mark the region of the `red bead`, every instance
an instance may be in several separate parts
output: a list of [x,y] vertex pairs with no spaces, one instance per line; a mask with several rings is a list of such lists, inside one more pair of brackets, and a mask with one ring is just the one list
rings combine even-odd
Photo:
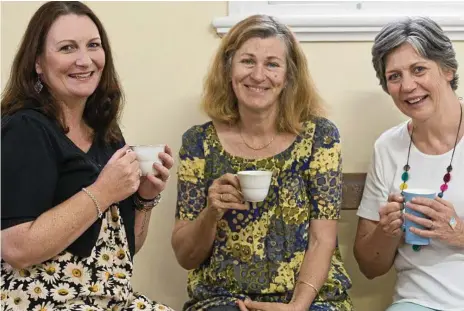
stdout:
[[448,185],[446,184],[442,184],[440,188],[441,191],[444,192],[448,189]]
[[451,180],[451,176],[450,173],[448,173],[444,175],[443,181],[446,183],[447,183]]

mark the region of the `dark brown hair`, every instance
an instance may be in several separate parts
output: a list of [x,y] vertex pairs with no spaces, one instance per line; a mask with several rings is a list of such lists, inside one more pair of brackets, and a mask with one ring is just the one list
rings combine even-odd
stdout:
[[20,45],[12,65],[9,79],[2,95],[1,104],[1,116],[10,115],[32,103],[38,109],[59,124],[66,134],[69,130],[64,119],[60,105],[48,90],[45,84],[40,94],[35,90],[34,86],[38,79],[35,68],[36,60],[43,52],[46,37],[53,23],[61,16],[71,14],[88,16],[95,24],[99,32],[105,55],[105,64],[99,84],[94,92],[87,100],[83,115],[84,120],[94,130],[96,137],[110,143],[118,142],[122,138],[118,123],[123,104],[123,95],[114,65],[108,37],[101,22],[89,7],[78,1],[51,1],[42,5],[32,17],[24,34]]

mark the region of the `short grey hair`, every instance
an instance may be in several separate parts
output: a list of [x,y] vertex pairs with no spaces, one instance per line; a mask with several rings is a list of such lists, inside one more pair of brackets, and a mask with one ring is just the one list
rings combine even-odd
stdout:
[[458,68],[458,63],[456,59],[456,54],[451,41],[444,33],[441,27],[434,21],[427,17],[409,17],[386,24],[375,38],[372,50],[372,62],[377,76],[384,91],[388,93],[387,86],[387,81],[385,75],[386,58],[389,53],[404,43],[408,43],[423,57],[435,61],[444,69],[450,69],[454,72],[454,76],[450,83],[451,89],[456,90],[458,86],[458,76],[456,72]]

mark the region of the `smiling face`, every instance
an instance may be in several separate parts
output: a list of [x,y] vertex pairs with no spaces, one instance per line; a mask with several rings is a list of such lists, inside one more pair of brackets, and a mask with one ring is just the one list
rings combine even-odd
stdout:
[[233,90],[238,100],[238,105],[252,111],[265,111],[277,107],[280,95],[286,83],[287,64],[286,60],[287,54],[287,50],[284,42],[280,39],[276,37],[271,37],[263,39],[255,37],[245,41],[242,45],[236,52],[232,60],[232,64],[231,77]]
[[406,115],[414,119],[421,120],[426,120],[431,117],[438,111],[441,98],[445,97],[446,92],[451,91],[450,81],[454,78],[452,70],[443,70],[439,64],[434,61],[423,57],[409,44],[405,43],[390,53],[387,57],[385,71],[388,91],[398,108]]
[[105,53],[102,46],[99,32],[94,22],[88,17],[84,15],[80,16],[72,14],[61,16],[52,24],[45,41],[43,53],[39,57],[36,62],[36,70],[52,94],[58,99],[66,102],[86,99],[94,92],[98,85],[105,65]]

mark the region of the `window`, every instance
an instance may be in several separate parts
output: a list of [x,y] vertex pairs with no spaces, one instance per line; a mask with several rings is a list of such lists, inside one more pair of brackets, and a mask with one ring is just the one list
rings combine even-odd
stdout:
[[213,19],[213,25],[220,36],[226,33],[236,23],[247,16],[255,14],[264,14],[273,15],[290,27],[301,41],[371,41],[382,27],[389,21],[405,16],[428,16],[434,19],[444,30],[452,40],[464,40],[464,1],[378,1],[369,0],[365,1],[229,1],[229,15]]

